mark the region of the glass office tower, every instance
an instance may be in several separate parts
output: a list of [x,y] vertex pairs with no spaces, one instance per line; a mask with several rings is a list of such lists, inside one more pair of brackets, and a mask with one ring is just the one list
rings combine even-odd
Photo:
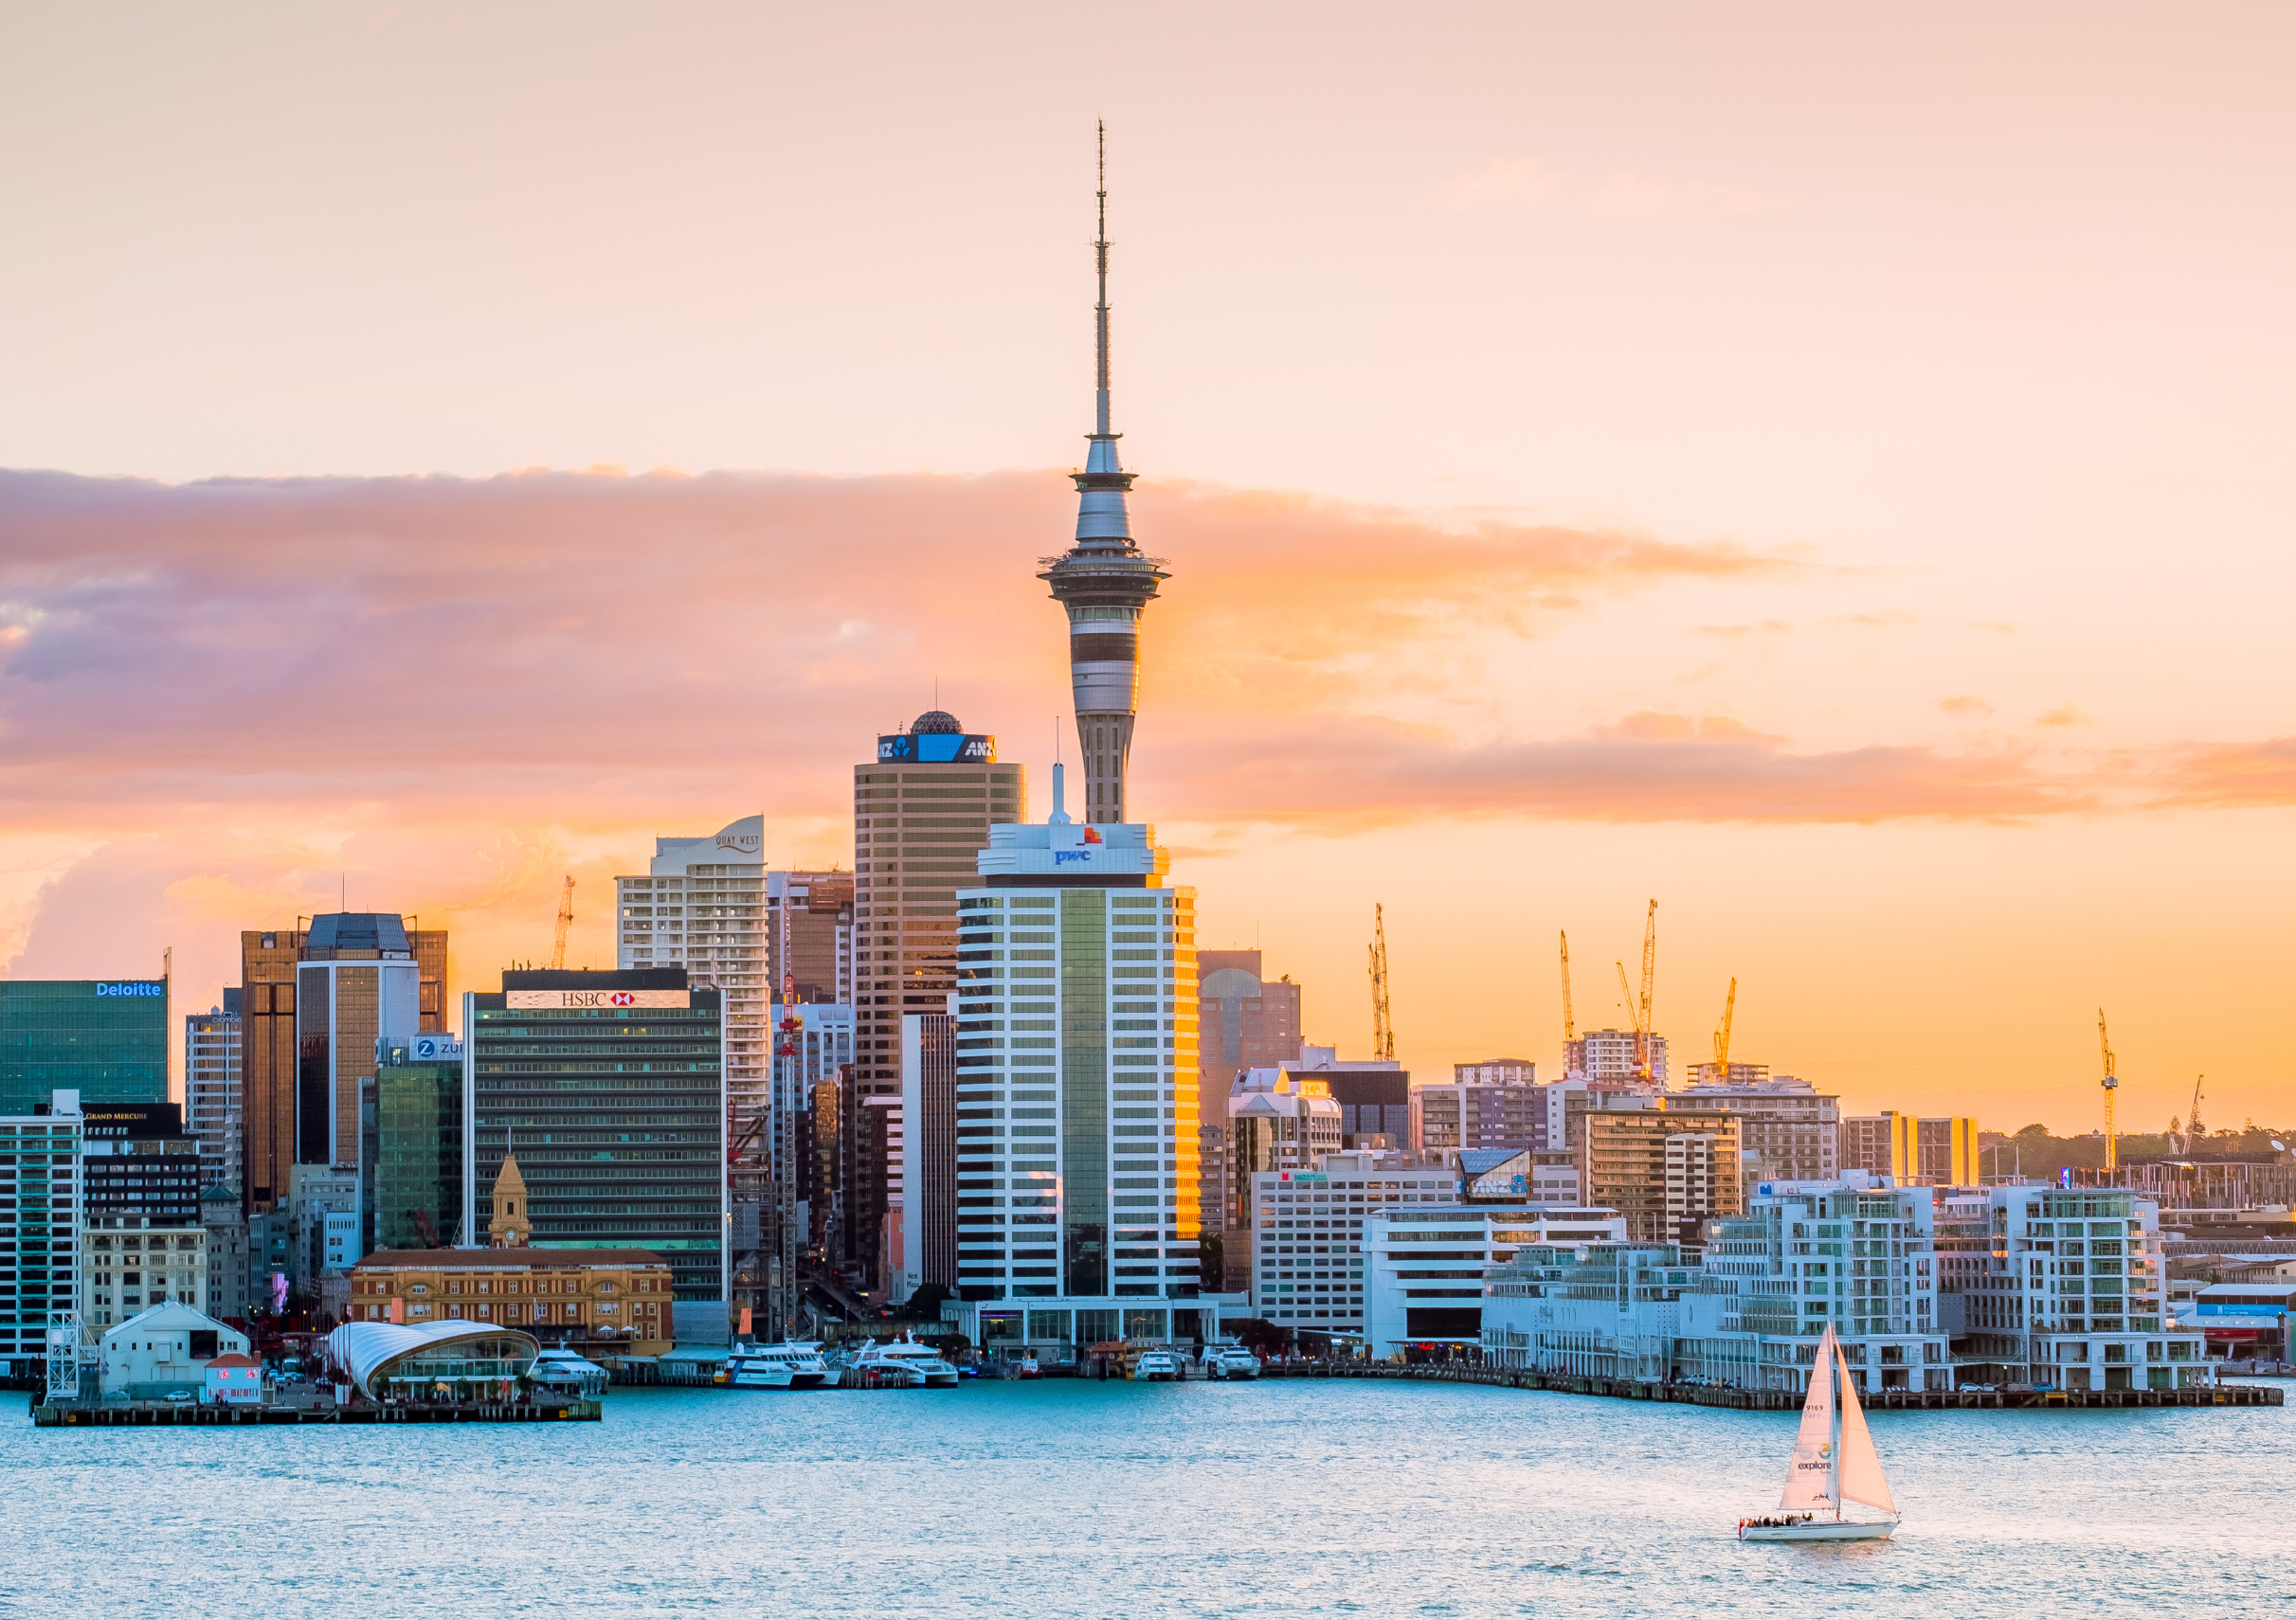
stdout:
[[164,979],[82,981],[0,981],[0,1114],[27,1115],[49,1103],[56,1089],[76,1090],[84,1104],[165,1104],[169,1097],[168,1053],[169,1050],[168,984]]
[[720,990],[690,989],[684,968],[617,971],[505,971],[502,992],[464,995],[465,1097],[461,1230],[483,1233],[494,1216],[490,1193],[506,1154],[515,1151],[527,1192],[533,1247],[643,1249],[660,1254],[672,1265],[676,1299],[695,1302],[725,1300],[725,1029]]
[[379,1250],[417,1250],[477,1241],[468,1232],[458,1234],[463,1176],[463,1058],[461,1043],[449,1035],[379,1043],[374,1075],[363,1087],[361,1167],[362,1255]]

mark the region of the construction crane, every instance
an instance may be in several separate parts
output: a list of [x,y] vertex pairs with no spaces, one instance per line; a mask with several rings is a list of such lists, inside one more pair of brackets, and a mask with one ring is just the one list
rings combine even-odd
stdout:
[[551,970],[563,970],[569,937],[573,919],[572,899],[575,881],[569,873],[564,879],[560,905],[556,920],[553,947],[551,962]]
[[[1628,999],[1636,1035],[1636,1071],[1638,1082],[1648,1086],[1654,1079],[1651,1042],[1654,979],[1656,899],[1649,900],[1642,957],[1640,993],[1638,1001],[1630,994]],[[1624,970],[1621,963],[1619,968],[1622,990],[1626,988]]]
[[1635,1035],[1636,1072],[1638,1080],[1647,1078],[1647,1035],[1622,962],[1615,962],[1623,1001]]
[[1565,1044],[1565,1069],[1569,1062],[1567,1049],[1575,1040],[1575,1024],[1570,980],[1570,968],[1566,931],[1561,931],[1561,978]]
[[2103,1062],[2104,1128],[2106,1146],[2105,1169],[2109,1172],[2117,1168],[2117,1133],[2115,1120],[2115,1095],[2119,1083],[2116,1072],[2115,1055],[2109,1044],[2105,1012],[2099,1007],[2098,1027]]
[[1716,1083],[1727,1084],[1729,1080],[1729,1052],[1734,1016],[1736,982],[1734,976],[1730,981],[1723,1018],[1713,1036],[1714,1068]]
[[1375,903],[1375,938],[1369,949],[1369,968],[1373,1011],[1372,1056],[1374,1060],[1392,1060],[1396,1053],[1390,1010],[1387,953],[1383,930],[1383,905]]
[[2192,1103],[2186,1123],[2186,1152],[2196,1151],[2206,1134],[2206,1128],[2202,1122],[2201,1107],[2205,1075],[2197,1075]]

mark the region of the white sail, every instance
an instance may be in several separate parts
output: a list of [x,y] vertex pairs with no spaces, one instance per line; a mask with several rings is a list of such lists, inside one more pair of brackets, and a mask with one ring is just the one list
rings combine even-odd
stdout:
[[1824,1509],[1838,1511],[1834,1438],[1835,1365],[1838,1352],[1834,1331],[1829,1324],[1814,1363],[1798,1435],[1781,1502],[1781,1510],[1791,1513],[1807,1513]]
[[1845,1361],[1840,1364],[1842,1429],[1839,1458],[1838,1487],[1841,1498],[1893,1514],[1897,1512]]

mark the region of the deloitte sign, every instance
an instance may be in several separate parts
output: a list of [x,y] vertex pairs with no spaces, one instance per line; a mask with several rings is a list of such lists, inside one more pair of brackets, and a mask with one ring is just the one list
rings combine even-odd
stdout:
[[164,998],[166,994],[165,981],[121,981],[114,982],[97,981],[94,985],[96,996],[103,997]]

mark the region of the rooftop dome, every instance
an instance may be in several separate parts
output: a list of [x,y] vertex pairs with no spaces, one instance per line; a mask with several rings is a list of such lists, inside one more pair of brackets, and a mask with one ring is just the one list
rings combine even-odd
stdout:
[[912,728],[913,734],[963,734],[964,727],[954,716],[943,711],[935,710],[919,716]]

